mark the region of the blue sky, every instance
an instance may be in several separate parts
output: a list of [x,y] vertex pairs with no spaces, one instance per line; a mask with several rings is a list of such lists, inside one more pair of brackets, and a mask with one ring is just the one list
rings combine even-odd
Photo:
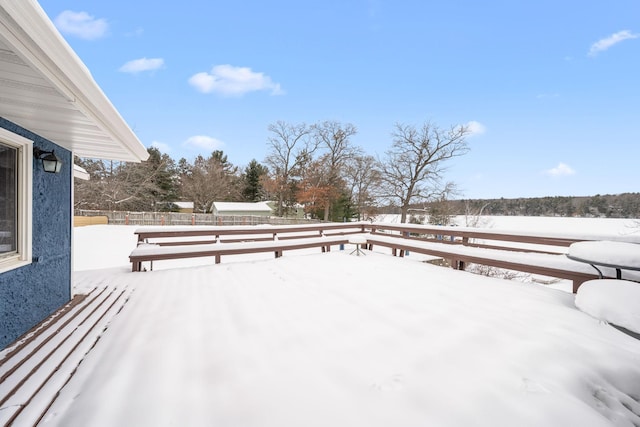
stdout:
[[334,120],[355,125],[359,132],[352,140],[369,154],[382,156],[391,144],[391,133],[396,123],[420,125],[428,120],[442,127],[467,123],[476,131],[468,140],[471,152],[450,162],[447,179],[457,183],[461,198],[576,196],[640,191],[640,2],[633,0],[594,1],[422,0],[225,1],[187,0],[176,2],[101,0],[40,0],[40,4],[89,69],[100,86],[146,146],[155,146],[176,160],[223,149],[232,163],[243,167],[252,159],[263,161],[267,153],[268,125],[280,120],[294,124]]

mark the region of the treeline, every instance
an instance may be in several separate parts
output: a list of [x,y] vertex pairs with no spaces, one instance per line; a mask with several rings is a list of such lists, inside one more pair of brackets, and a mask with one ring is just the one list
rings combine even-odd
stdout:
[[599,195],[580,197],[563,196],[553,197],[525,198],[506,199],[458,200],[430,202],[422,205],[413,205],[412,207],[417,213],[423,210],[437,214],[441,213],[445,215],[496,215],[519,216],[545,216],[627,218],[640,218],[640,193],[624,193],[616,195]]
[[313,124],[292,124],[280,121],[268,126],[267,155],[261,162],[255,159],[243,167],[232,164],[222,150],[213,151],[209,156],[197,156],[192,163],[183,157],[177,161],[155,148],[149,148],[149,159],[139,164],[79,158],[75,162],[90,174],[89,181],[75,181],[75,209],[86,209],[130,211],[168,211],[177,209],[175,201],[193,202],[195,212],[211,212],[213,201],[275,201],[278,216],[287,216],[292,210],[302,207],[309,216],[326,220],[364,219],[374,215],[379,206],[398,206],[404,218],[412,202],[441,199],[453,189],[453,184],[442,181],[443,163],[468,151],[465,138],[470,131],[467,126],[453,126],[444,130],[428,121],[419,127],[403,124],[395,124],[390,147],[381,158],[371,156],[350,141],[357,132],[356,126],[333,121],[326,121]]

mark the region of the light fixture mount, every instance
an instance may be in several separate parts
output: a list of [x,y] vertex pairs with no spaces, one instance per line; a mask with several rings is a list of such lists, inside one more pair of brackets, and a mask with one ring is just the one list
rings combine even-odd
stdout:
[[59,173],[61,169],[62,165],[62,161],[54,154],[54,150],[50,151],[45,151],[38,148],[34,146],[33,152],[35,158],[41,160],[43,169],[45,172],[52,173]]

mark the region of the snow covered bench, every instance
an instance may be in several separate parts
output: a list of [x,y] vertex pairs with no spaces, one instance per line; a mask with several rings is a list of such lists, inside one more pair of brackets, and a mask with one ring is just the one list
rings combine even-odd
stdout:
[[86,295],[78,295],[60,309],[0,353],[0,425],[36,425],[46,418],[47,412],[58,396],[60,389],[66,385],[87,353],[93,348],[112,319],[123,307],[128,299],[130,292],[127,288],[123,289],[104,288],[94,290]]
[[[589,265],[568,259],[564,254],[552,254],[548,253],[515,251],[503,249],[492,249],[481,247],[466,246],[459,244],[450,244],[430,242],[404,238],[399,235],[387,235],[374,233],[367,236],[369,250],[375,245],[391,248],[393,255],[403,256],[405,252],[410,251],[450,260],[452,268],[464,270],[465,264],[472,263],[506,269],[570,280],[573,282],[573,292],[575,293],[583,282],[599,277]],[[615,272],[605,272],[611,277],[615,277]]]
[[221,256],[267,252],[274,252],[276,258],[281,257],[284,251],[304,249],[318,247],[324,252],[330,251],[331,245],[347,244],[349,237],[345,235],[333,235],[308,238],[300,238],[284,240],[250,241],[227,243],[190,244],[164,246],[153,244],[142,243],[132,251],[129,257],[133,272],[142,271],[142,262],[150,261],[202,257],[215,257],[215,264],[221,263]]
[[201,257],[215,257],[215,262],[220,263],[222,255],[244,254],[273,251],[276,257],[282,256],[283,251],[319,247],[324,252],[330,250],[330,246],[347,243],[347,236],[364,232],[368,223],[356,222],[352,223],[337,223],[307,224],[290,226],[273,226],[269,225],[221,227],[217,226],[161,227],[140,227],[134,232],[138,237],[138,246],[129,254],[133,272],[142,270],[142,262],[149,261]]
[[198,226],[176,227],[172,226],[152,227],[139,227],[135,232],[138,242],[152,243],[162,246],[179,246],[220,243],[251,242],[298,239],[361,233],[365,232],[369,223],[361,222],[351,223],[331,223],[273,226],[271,225],[222,227],[218,226]]

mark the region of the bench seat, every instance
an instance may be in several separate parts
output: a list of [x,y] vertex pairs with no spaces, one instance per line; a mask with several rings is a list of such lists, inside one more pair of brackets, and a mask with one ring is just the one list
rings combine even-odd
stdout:
[[[568,259],[564,254],[551,254],[480,248],[455,244],[446,244],[404,239],[400,236],[386,235],[381,233],[369,234],[367,239],[370,246],[376,245],[391,248],[394,254],[399,253],[402,257],[405,251],[409,251],[451,260],[452,267],[463,271],[466,263],[472,263],[528,273],[537,274],[571,280],[573,284],[573,291],[576,292],[579,286],[585,281],[599,278],[592,267],[588,265]],[[616,277],[614,272],[612,277]]]
[[346,244],[350,238],[346,235],[335,235],[308,238],[244,242],[197,244],[188,243],[183,245],[159,245],[142,243],[132,251],[129,257],[134,272],[141,271],[143,262],[150,261],[202,257],[215,257],[215,263],[221,263],[221,256],[226,255],[246,254],[262,252],[274,252],[277,259],[285,251],[319,247],[324,252],[329,252],[332,245]]

